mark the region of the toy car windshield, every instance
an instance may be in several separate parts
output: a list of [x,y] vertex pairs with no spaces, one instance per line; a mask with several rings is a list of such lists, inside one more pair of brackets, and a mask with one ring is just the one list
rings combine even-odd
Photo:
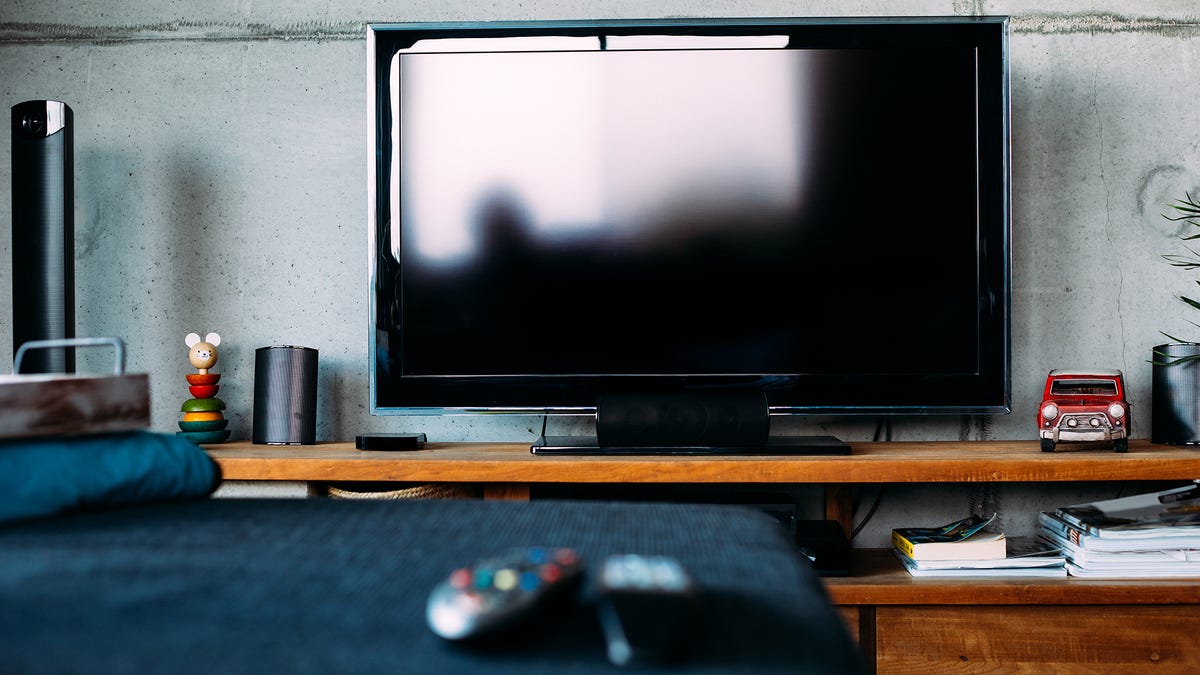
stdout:
[[1086,396],[1090,395],[1109,396],[1117,396],[1116,382],[1112,380],[1082,380],[1060,379],[1052,382],[1050,392],[1051,396]]

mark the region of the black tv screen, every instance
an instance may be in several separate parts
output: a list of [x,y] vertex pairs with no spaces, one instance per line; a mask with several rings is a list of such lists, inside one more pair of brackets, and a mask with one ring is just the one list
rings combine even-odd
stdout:
[[772,413],[1003,412],[1009,405],[1009,235],[1008,98],[1005,19],[943,19],[554,22],[495,24],[374,24],[369,27],[372,412],[381,413],[468,411],[590,412],[603,393],[734,388],[763,390]]

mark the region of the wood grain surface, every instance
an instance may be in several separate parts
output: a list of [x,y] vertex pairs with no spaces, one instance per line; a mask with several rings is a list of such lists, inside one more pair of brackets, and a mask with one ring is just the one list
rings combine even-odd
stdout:
[[1200,673],[1200,605],[1142,607],[1081,605],[1068,607],[1028,606],[881,608],[876,612],[876,672],[882,674],[995,672],[1000,673]]
[[243,442],[206,446],[229,480],[420,481],[507,483],[809,483],[840,484],[936,482],[1050,482],[1132,480],[1172,480],[1200,476],[1200,449],[1152,444],[1145,440],[1132,440],[1128,453],[1116,453],[1108,449],[1084,449],[1042,453],[1036,440],[1016,441],[854,443],[849,456],[551,456],[530,454],[528,443],[430,443],[423,450],[395,452],[359,451],[350,443],[324,443],[308,446],[266,446]]

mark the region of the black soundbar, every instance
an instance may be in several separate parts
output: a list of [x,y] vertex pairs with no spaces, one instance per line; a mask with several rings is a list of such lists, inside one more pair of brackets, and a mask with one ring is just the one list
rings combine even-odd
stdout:
[[807,455],[851,455],[850,445],[831,435],[772,437],[764,444],[746,445],[696,446],[634,445],[630,446],[601,446],[593,436],[542,436],[531,445],[531,453],[542,455],[705,455],[713,456],[732,455],[786,456]]

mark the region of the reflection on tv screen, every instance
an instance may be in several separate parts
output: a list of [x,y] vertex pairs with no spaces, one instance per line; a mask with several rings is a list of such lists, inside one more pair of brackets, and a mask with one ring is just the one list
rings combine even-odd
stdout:
[[391,244],[401,274],[396,287],[406,375],[904,373],[972,373],[978,369],[980,295],[976,76],[974,51],[914,47],[899,49],[734,50],[408,54],[399,57],[393,199],[402,206]]

